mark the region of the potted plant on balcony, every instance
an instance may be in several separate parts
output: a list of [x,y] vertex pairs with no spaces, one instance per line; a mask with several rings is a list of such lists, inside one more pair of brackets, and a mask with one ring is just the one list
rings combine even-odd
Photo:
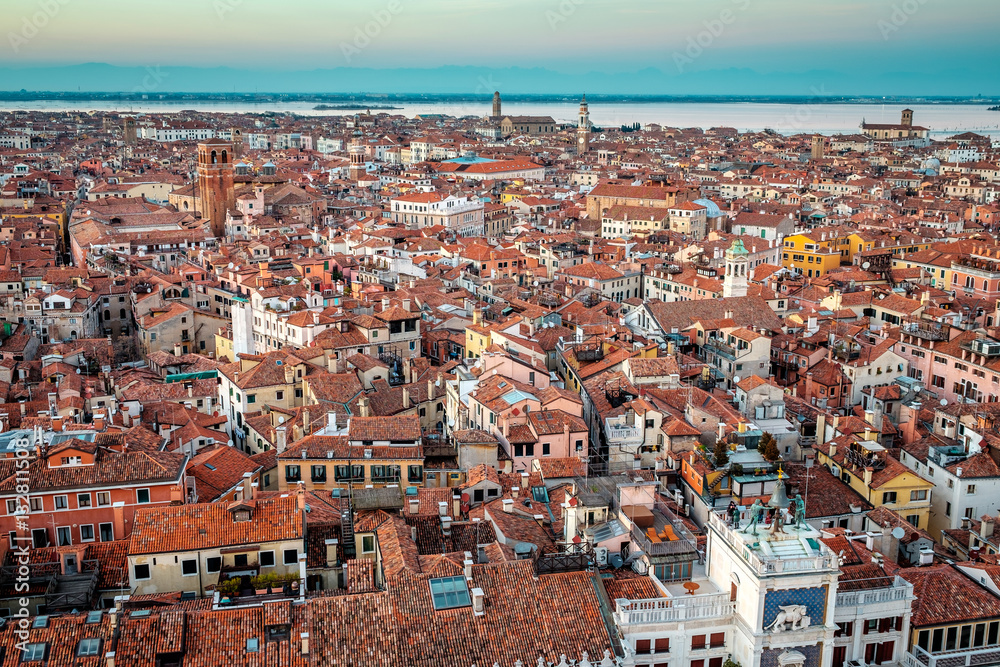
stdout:
[[251,577],[251,585],[254,589],[257,595],[265,595],[268,593],[269,579],[270,575],[259,575]]
[[227,579],[227,580],[220,582],[216,587],[220,594],[220,604],[228,604],[231,602],[231,598],[236,596],[240,589],[240,579]]

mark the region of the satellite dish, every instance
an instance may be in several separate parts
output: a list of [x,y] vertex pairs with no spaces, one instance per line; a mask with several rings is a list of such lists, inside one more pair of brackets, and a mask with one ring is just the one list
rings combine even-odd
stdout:
[[940,404],[942,407],[947,405],[948,403],[947,399],[942,398],[940,401]]
[[865,270],[867,270],[870,266],[871,265],[870,262],[865,262],[862,264],[862,268]]
[[234,441],[231,439],[230,438],[227,442],[227,446],[232,447],[234,446]]
[[734,384],[738,384],[741,380],[742,379],[738,376],[734,376],[733,378],[733,382]]
[[904,528],[900,526],[896,526],[891,532],[892,537],[898,540],[903,538],[905,536],[906,532]]
[[285,419],[285,417],[283,416],[279,416],[279,425],[284,423]]
[[230,262],[228,265],[229,270],[234,268],[234,263]]

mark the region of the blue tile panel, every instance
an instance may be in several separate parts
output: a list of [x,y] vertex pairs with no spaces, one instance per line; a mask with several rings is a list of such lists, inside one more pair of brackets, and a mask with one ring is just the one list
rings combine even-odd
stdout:
[[764,627],[768,627],[774,622],[779,611],[779,607],[796,604],[806,606],[811,625],[823,625],[825,621],[825,615],[827,599],[827,588],[823,586],[814,588],[802,588],[770,591],[766,593],[763,617]]

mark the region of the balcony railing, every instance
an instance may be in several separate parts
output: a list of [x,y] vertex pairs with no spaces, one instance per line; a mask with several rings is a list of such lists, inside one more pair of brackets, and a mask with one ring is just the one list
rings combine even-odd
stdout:
[[635,600],[619,599],[615,601],[616,607],[614,614],[617,624],[623,629],[628,626],[655,624],[680,623],[688,621],[726,618],[735,612],[735,602],[730,601],[728,593],[720,593],[672,598],[662,598]]
[[730,360],[735,360],[738,351],[733,347],[721,341],[714,339],[710,339],[703,347],[705,351],[709,351],[726,358]]
[[1000,664],[1000,646],[995,646],[976,649],[931,653],[915,645],[910,652],[903,653],[902,667],[974,667]]
[[623,424],[611,423],[605,420],[605,434],[609,443],[618,444],[624,444],[629,443],[638,444],[642,444],[643,440],[642,430],[634,426]]
[[720,514],[711,511],[709,522],[712,528],[737,551],[747,564],[756,570],[759,575],[767,575],[794,572],[817,571],[832,569],[836,567],[836,557],[831,553],[812,557],[792,558],[785,558],[769,557],[752,548],[738,531],[726,523]]
[[898,576],[892,579],[891,584],[885,587],[866,590],[837,592],[837,607],[856,606],[864,606],[902,601],[913,599],[912,584]]

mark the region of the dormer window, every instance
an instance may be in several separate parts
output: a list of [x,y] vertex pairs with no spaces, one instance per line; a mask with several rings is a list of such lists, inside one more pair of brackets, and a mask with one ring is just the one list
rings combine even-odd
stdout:
[[233,518],[234,522],[243,522],[250,521],[252,516],[250,511],[247,509],[241,509],[233,512]]
[[82,465],[82,458],[79,456],[68,456],[61,458],[61,465],[63,466]]

